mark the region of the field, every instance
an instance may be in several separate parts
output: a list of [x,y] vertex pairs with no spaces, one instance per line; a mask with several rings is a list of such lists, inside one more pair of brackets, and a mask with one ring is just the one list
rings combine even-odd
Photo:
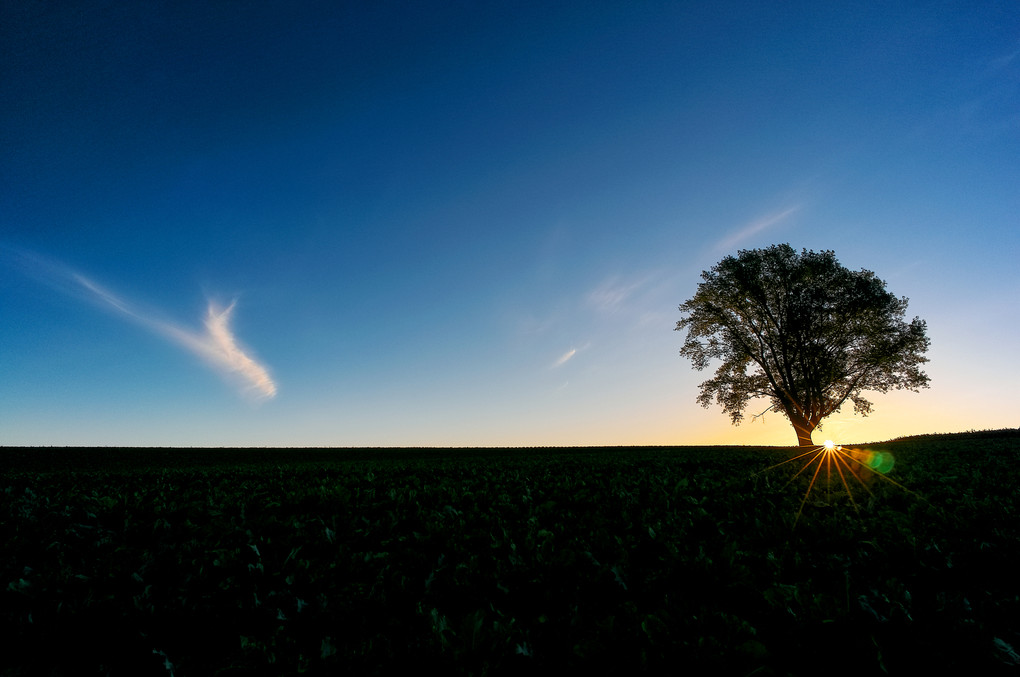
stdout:
[[437,671],[441,674],[504,675],[593,671],[735,675],[815,675],[834,670],[862,675],[935,673],[1016,674],[1020,668],[1020,434],[1007,431],[903,439],[868,448],[892,454],[896,464],[884,475],[862,469],[848,481],[852,502],[837,474],[821,472],[798,517],[813,468],[795,477],[800,461],[768,469],[798,452],[779,448],[356,449],[0,449],[0,529],[3,538],[0,675],[209,675],[384,674]]

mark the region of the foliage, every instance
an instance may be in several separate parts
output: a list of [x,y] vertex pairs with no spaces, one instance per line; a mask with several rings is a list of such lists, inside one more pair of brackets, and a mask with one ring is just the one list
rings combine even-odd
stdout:
[[743,250],[706,271],[694,297],[679,306],[686,315],[675,327],[688,333],[680,354],[691,359],[695,368],[702,371],[714,358],[722,361],[713,378],[701,383],[698,401],[707,408],[714,400],[738,423],[749,400],[763,397],[791,420],[801,445],[811,445],[811,432],[849,399],[858,413],[866,416],[873,407],[861,392],[927,387],[929,379],[920,368],[929,345],[924,321],[915,318],[908,324],[903,319],[908,299],[895,297],[885,290],[885,283],[868,270],[850,271],[838,263],[832,251],[798,253],[786,244],[759,250]]
[[995,674],[1016,670],[1020,643],[1020,587],[1010,565],[1020,560],[1019,444],[1013,437],[907,440],[874,447],[897,455],[893,478],[924,498],[873,477],[857,497],[858,515],[836,484],[816,487],[795,529],[791,529],[807,480],[785,469],[762,470],[799,452],[777,448],[649,448],[627,449],[312,451],[290,450],[0,450],[1,628],[5,641],[0,674],[161,675],[391,674],[428,667],[446,674],[498,675],[579,672],[814,675],[836,662],[860,674],[914,674],[925,671]]

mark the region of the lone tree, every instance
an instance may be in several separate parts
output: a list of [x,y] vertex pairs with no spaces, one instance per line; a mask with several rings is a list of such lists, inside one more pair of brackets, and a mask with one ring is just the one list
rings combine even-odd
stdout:
[[703,272],[695,296],[678,307],[685,315],[675,327],[688,333],[680,354],[692,360],[694,368],[702,371],[714,357],[723,360],[714,377],[700,384],[699,404],[708,408],[714,399],[737,425],[742,420],[745,407],[752,398],[771,399],[770,409],[782,411],[794,426],[799,446],[813,446],[812,433],[822,421],[850,399],[856,412],[866,416],[873,408],[861,392],[927,388],[930,379],[921,369],[929,343],[925,322],[915,317],[909,324],[903,320],[908,298],[896,298],[885,289],[885,283],[868,270],[852,271],[839,264],[832,251],[799,253],[786,243],[763,249],[739,251],[736,257],[728,256],[710,270]]

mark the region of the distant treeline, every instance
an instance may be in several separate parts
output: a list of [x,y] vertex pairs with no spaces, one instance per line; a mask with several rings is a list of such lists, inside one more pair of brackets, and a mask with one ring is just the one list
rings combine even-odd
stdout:
[[890,441],[907,441],[930,440],[953,439],[986,439],[1011,438],[1020,437],[1020,428],[1003,428],[999,429],[975,430],[956,433],[939,433],[915,435],[896,438]]

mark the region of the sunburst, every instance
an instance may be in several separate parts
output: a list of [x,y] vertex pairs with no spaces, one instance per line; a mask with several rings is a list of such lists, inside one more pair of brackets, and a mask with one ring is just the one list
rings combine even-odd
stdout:
[[787,481],[786,487],[813,465],[814,470],[797,512],[793,527],[795,528],[811,493],[815,487],[824,466],[826,486],[831,488],[833,469],[846,493],[848,498],[856,513],[860,514],[860,509],[851,489],[851,482],[848,482],[848,475],[858,482],[866,492],[873,494],[862,476],[863,472],[870,472],[888,482],[912,494],[910,490],[886,475],[894,466],[894,457],[888,452],[846,448],[827,439],[823,444],[814,447],[794,457],[768,467],[756,474],[760,474],[786,464],[806,458],[804,465]]

